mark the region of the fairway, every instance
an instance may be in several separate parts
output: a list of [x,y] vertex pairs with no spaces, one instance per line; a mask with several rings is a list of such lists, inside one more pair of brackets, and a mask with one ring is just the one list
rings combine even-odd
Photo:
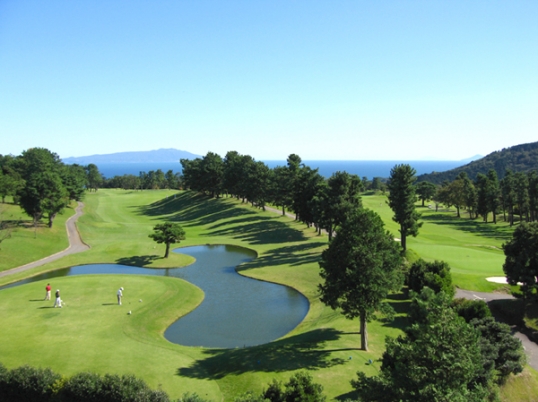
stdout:
[[[5,324],[0,336],[0,354],[5,365],[10,368],[25,364],[50,368],[66,376],[82,371],[138,375],[153,388],[160,387],[175,399],[187,392],[195,392],[209,400],[229,400],[249,390],[259,392],[274,379],[285,381],[297,370],[308,370],[316,382],[322,384],[328,399],[354,398],[350,382],[359,370],[371,375],[377,374],[386,336],[397,336],[406,322],[405,314],[407,302],[401,294],[392,295],[389,300],[398,313],[393,322],[375,321],[369,324],[369,352],[360,351],[359,320],[350,321],[320,303],[318,293],[320,252],[327,246],[327,238],[301,223],[271,212],[265,212],[231,198],[211,199],[186,192],[101,190],[86,195],[84,214],[77,224],[83,238],[91,247],[89,251],[68,256],[23,274],[0,278],[0,284],[40,272],[77,265],[95,263],[116,263],[157,268],[186,266],[193,262],[193,257],[172,253],[169,259],[163,259],[164,246],[155,244],[148,236],[155,224],[167,220],[179,223],[186,230],[186,238],[179,246],[206,244],[231,244],[255,250],[258,257],[237,267],[241,274],[295,288],[308,298],[310,306],[307,316],[293,331],[275,342],[250,348],[222,349],[187,347],[170,343],[163,336],[164,331],[177,318],[193,310],[205,297],[198,288],[180,279],[137,275],[88,275],[50,279],[54,290],[60,288],[67,307],[52,309],[52,301],[43,302],[46,280],[0,291],[0,308]],[[409,247],[425,259],[446,259],[453,268],[454,278],[462,284],[477,288],[487,287],[486,276],[499,273],[501,239],[460,229],[457,221],[442,225],[431,220],[425,223],[418,237],[409,241]],[[380,213],[392,233],[397,237],[397,230],[383,196],[363,196],[363,204]],[[125,287],[123,306],[116,305],[115,293],[120,286]],[[450,219],[451,213],[440,213]]]
[[[421,220],[423,224],[417,237],[408,237],[407,247],[426,261],[440,260],[445,261],[450,265],[454,284],[463,289],[478,291],[489,292],[506,286],[488,282],[485,278],[493,276],[505,276],[502,267],[505,259],[501,244],[511,238],[512,229],[504,222],[494,223],[483,223],[480,219],[470,220],[462,213],[462,218],[457,218],[454,211],[441,210],[437,212],[426,207],[416,207],[422,215]],[[386,202],[387,197],[383,195],[362,197],[364,206],[374,210],[382,216],[387,228],[395,237],[399,237],[398,225],[392,221],[393,214]]]

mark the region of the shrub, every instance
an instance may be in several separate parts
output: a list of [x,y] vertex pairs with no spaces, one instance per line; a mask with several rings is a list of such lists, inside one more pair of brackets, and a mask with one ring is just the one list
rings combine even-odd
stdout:
[[0,394],[3,402],[16,402],[25,401],[46,402],[50,401],[53,394],[53,388],[56,381],[61,380],[61,375],[54,373],[50,368],[36,368],[25,365],[8,371],[4,371],[2,375]]
[[460,298],[453,300],[452,304],[452,308],[457,312],[457,314],[465,319],[465,321],[469,323],[473,319],[480,319],[493,316],[487,304],[482,300],[471,300]]
[[427,262],[422,259],[420,259],[412,264],[407,277],[407,282],[409,289],[415,292],[420,293],[423,288],[427,286],[437,293],[443,291],[452,298],[454,296],[455,292],[450,272],[450,266],[445,262],[441,261]]
[[197,394],[195,393],[186,392],[188,393],[184,393],[180,399],[176,402],[208,402]]
[[81,402],[125,402],[129,401],[136,402],[169,402],[169,397],[165,392],[158,390],[151,390],[144,381],[131,375],[120,376],[107,374],[103,377],[94,373],[79,373],[68,379],[60,393],[60,400],[66,402],[75,400]]
[[320,384],[313,383],[312,378],[307,372],[299,372],[294,374],[286,384],[284,390],[281,389],[281,383],[275,380],[270,384],[268,389],[262,394],[262,398],[274,402],[324,402],[327,398],[322,394],[323,388]]

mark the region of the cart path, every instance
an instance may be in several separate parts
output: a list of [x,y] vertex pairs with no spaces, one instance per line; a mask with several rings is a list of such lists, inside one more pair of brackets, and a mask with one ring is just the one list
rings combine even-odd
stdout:
[[[516,326],[511,327],[513,336],[519,339],[522,343],[525,352],[527,356],[527,364],[538,371],[538,344],[530,340],[528,336],[518,331]],[[511,294],[495,293],[476,292],[460,289],[456,289],[456,298],[463,298],[471,300],[482,300],[488,303],[493,300],[510,299],[514,298]]]
[[0,277],[1,277],[25,271],[35,267],[37,267],[61,258],[67,255],[82,252],[87,250],[91,247],[84,243],[77,228],[76,223],[79,217],[83,214],[82,210],[84,205],[82,202],[79,202],[75,210],[75,214],[66,221],[66,228],[68,236],[69,244],[68,248],[55,254],[49,256],[33,262],[26,264],[25,265],[0,272]]

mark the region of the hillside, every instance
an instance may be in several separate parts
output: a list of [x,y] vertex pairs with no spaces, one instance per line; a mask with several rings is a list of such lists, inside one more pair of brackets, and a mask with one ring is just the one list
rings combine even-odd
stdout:
[[193,159],[201,157],[186,151],[170,148],[168,149],[161,149],[149,151],[129,152],[124,152],[108,154],[101,154],[79,157],[71,157],[62,159],[63,162],[67,164],[75,164],[86,165],[91,163],[95,164],[112,163],[159,163],[179,162],[180,159]]
[[511,170],[514,172],[527,172],[533,170],[538,170],[538,142],[517,145],[494,152],[478,160],[469,163],[460,167],[444,172],[435,172],[428,174],[422,174],[417,177],[417,181],[428,181],[436,184],[440,184],[446,180],[451,181],[455,179],[460,172],[465,171],[473,181],[479,173],[487,174],[490,169],[494,169],[497,173],[499,180],[503,178],[507,170]]

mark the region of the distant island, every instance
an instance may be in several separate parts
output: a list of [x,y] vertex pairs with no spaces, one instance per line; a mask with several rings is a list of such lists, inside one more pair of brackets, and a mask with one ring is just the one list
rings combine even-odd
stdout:
[[202,157],[200,156],[186,151],[170,148],[147,151],[131,152],[123,152],[108,154],[100,154],[88,156],[63,158],[62,161],[67,164],[75,164],[86,165],[92,163],[96,165],[110,163],[170,163],[175,162],[179,163],[179,159],[194,159]]

